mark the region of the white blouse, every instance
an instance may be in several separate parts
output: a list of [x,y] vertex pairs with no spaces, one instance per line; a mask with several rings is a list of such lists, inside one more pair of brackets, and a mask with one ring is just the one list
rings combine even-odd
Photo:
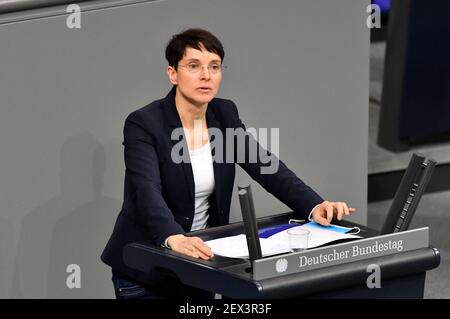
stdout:
[[209,216],[207,213],[209,206],[208,197],[213,193],[215,185],[213,163],[210,144],[209,142],[199,148],[194,150],[189,150],[190,159],[195,183],[195,213],[191,231],[202,229],[206,228]]

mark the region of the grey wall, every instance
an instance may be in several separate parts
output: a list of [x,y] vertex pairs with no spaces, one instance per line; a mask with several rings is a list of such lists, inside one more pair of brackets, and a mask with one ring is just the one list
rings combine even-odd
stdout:
[[[365,224],[366,214],[369,55],[369,31],[365,25],[367,1],[353,0],[232,1],[208,0],[169,0],[82,12],[82,29],[67,30],[64,15],[0,25],[0,237],[0,298],[80,298],[113,298],[109,268],[100,262],[99,256],[110,234],[121,205],[124,170],[121,141],[123,122],[128,113],[166,94],[170,87],[165,76],[164,48],[171,35],[188,27],[199,26],[209,29],[222,40],[226,51],[225,62],[228,66],[219,96],[233,99],[239,107],[241,116],[248,127],[280,128],[280,158],[305,181],[327,199],[345,201],[360,211],[352,219]],[[253,183],[256,210],[259,216],[288,211],[287,207]],[[72,263],[80,264],[82,272],[82,288],[69,290],[66,286],[66,266]],[[239,220],[239,208],[235,193],[231,213],[232,221]],[[239,170],[237,180],[249,179]]]

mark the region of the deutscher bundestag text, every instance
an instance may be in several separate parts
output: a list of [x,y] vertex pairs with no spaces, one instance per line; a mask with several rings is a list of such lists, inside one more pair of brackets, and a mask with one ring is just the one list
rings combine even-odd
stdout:
[[308,266],[321,264],[330,262],[343,260],[351,258],[373,254],[384,251],[395,250],[399,252],[403,250],[403,240],[394,241],[390,240],[385,243],[379,243],[377,240],[373,245],[367,246],[362,246],[354,245],[350,248],[342,251],[338,251],[334,248],[332,253],[325,254],[321,253],[319,255],[310,257],[306,256],[300,256],[300,268]]

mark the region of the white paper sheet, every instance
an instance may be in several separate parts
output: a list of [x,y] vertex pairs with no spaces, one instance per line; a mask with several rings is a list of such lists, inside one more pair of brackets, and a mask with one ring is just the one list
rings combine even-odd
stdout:
[[[204,242],[212,249],[214,254],[233,258],[249,258],[249,256],[245,234],[240,234],[240,235],[216,239]],[[291,228],[304,228],[309,230],[310,234],[308,244],[308,249],[313,248],[335,241],[343,239],[352,239],[361,238],[361,236],[347,234],[328,230],[324,227],[322,228],[314,227],[307,224]],[[260,238],[261,249],[263,257],[289,252],[290,251],[288,242],[287,229],[271,236],[268,238]]]
[[[225,237],[204,242],[211,248],[214,254],[215,254],[227,257],[236,258],[249,258],[249,254],[247,244],[246,237],[243,233],[237,236]],[[291,251],[286,243],[285,243],[263,238],[260,238],[260,242],[262,254],[264,257],[278,254]]]

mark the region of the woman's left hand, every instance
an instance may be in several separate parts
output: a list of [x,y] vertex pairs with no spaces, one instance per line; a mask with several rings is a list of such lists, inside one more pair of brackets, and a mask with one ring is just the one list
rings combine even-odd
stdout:
[[324,226],[329,226],[334,216],[338,220],[342,220],[345,215],[349,215],[357,210],[354,208],[348,207],[345,202],[334,202],[324,201],[313,210],[311,215],[313,220],[318,223]]

